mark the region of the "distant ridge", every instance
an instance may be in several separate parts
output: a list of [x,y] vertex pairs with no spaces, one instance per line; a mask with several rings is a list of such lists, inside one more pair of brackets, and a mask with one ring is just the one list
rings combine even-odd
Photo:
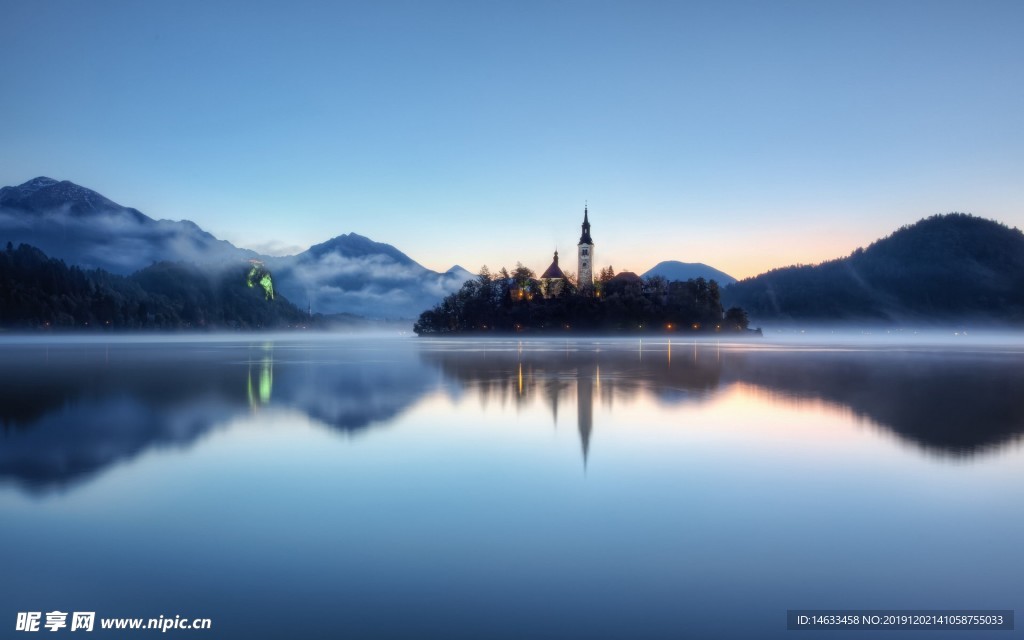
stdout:
[[397,248],[354,233],[341,234],[294,256],[265,256],[217,238],[190,221],[155,220],[133,208],[125,207],[90,189],[71,182],[40,176],[19,185],[0,188],[0,245],[26,243],[70,265],[127,275],[160,262],[184,262],[219,269],[250,259],[260,259],[274,271],[276,286],[286,297],[315,312],[327,314],[351,314],[382,319],[411,318],[461,286],[472,274],[456,268],[442,274],[425,268]]
[[724,304],[744,307],[755,321],[766,319],[802,321],[943,321],[953,319],[1018,323],[1024,322],[1024,234],[1000,223],[967,214],[951,213],[921,220],[845,257],[810,266],[792,266],[774,270],[736,283],[722,290]]
[[350,258],[362,258],[379,255],[387,256],[397,263],[404,265],[413,265],[417,263],[405,254],[391,245],[374,241],[367,237],[353,233],[348,233],[333,238],[325,242],[310,247],[305,253],[311,256],[319,257],[329,253],[340,253]]
[[0,188],[0,207],[9,207],[37,213],[44,213],[59,209],[63,209],[77,215],[92,213],[114,211],[130,212],[136,217],[148,218],[137,211],[120,205],[91,190],[68,181],[60,181],[44,176],[40,176],[18,186]]
[[708,281],[715,280],[721,287],[736,282],[735,278],[721,271],[703,263],[689,263],[670,260],[661,262],[643,274],[643,277],[659,276],[671,281],[686,281],[692,279],[703,278]]
[[254,257],[257,253],[236,247],[213,236],[190,221],[154,220],[136,209],[123,206],[94,191],[71,182],[41,176],[15,187],[0,187],[0,241],[29,244],[67,263],[85,268],[100,268],[116,274],[126,275],[157,262],[225,263]]

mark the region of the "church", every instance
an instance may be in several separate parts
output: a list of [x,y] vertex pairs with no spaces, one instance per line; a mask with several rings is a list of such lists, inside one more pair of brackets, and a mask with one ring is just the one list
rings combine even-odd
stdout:
[[550,332],[576,331],[619,334],[672,332],[681,327],[719,331],[725,326],[727,331],[745,331],[747,322],[741,309],[731,310],[724,318],[718,283],[698,278],[686,281],[670,281],[660,277],[645,278],[629,271],[614,272],[611,266],[601,269],[595,267],[595,242],[592,235],[589,208],[585,206],[577,250],[577,276],[562,270],[556,250],[550,265],[540,275],[520,262],[511,273],[503,267],[497,279],[484,269],[479,279],[466,282],[458,292],[451,294],[435,307],[422,313],[413,328],[418,335],[456,334],[480,331],[499,332]]
[[[585,205],[584,218],[581,227],[581,236],[577,246],[577,286],[580,293],[588,294],[594,291],[593,267],[594,261],[594,243],[590,233],[591,225],[588,218],[588,207]],[[539,278],[539,286],[541,294],[545,297],[557,296],[560,292],[566,277],[559,265],[559,256],[556,249],[551,264]]]

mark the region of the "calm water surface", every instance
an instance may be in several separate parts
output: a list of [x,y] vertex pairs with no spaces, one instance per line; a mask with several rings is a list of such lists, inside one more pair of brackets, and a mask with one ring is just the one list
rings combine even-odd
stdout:
[[[0,344],[0,637],[14,637],[17,611],[96,611],[98,617],[209,617],[213,630],[169,632],[175,638],[814,638],[838,633],[786,632],[786,609],[1024,609],[1024,448],[1024,341],[787,342],[730,343],[654,340],[425,341],[410,338],[270,338],[193,340],[9,339]],[[969,637],[962,632],[917,632],[916,638]],[[99,637],[153,636],[154,632],[95,633]],[[874,633],[871,638],[908,638],[906,633]],[[1020,637],[1016,632],[989,632],[982,637]]]

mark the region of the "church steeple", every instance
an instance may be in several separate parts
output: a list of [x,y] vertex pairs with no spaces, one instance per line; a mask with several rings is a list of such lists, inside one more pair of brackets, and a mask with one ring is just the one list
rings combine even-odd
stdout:
[[593,245],[593,242],[591,238],[590,231],[591,226],[588,219],[588,208],[585,204],[585,209],[584,220],[582,224],[582,232],[579,244],[588,244]]
[[588,213],[588,207],[585,203],[584,219],[582,225],[582,231],[580,240],[578,244],[578,286],[581,291],[589,290],[593,288],[593,271],[594,245],[590,231],[591,226],[589,222]]

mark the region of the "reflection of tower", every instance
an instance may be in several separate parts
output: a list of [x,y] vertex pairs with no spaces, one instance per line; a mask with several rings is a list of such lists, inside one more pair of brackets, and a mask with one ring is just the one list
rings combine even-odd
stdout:
[[551,408],[554,427],[557,428],[558,412],[558,400],[561,385],[557,379],[547,380],[545,387],[546,392]]
[[594,381],[593,376],[589,375],[589,371],[585,372],[580,367],[577,371],[577,403],[578,427],[580,435],[585,469],[587,464],[590,437],[593,426],[593,403]]

